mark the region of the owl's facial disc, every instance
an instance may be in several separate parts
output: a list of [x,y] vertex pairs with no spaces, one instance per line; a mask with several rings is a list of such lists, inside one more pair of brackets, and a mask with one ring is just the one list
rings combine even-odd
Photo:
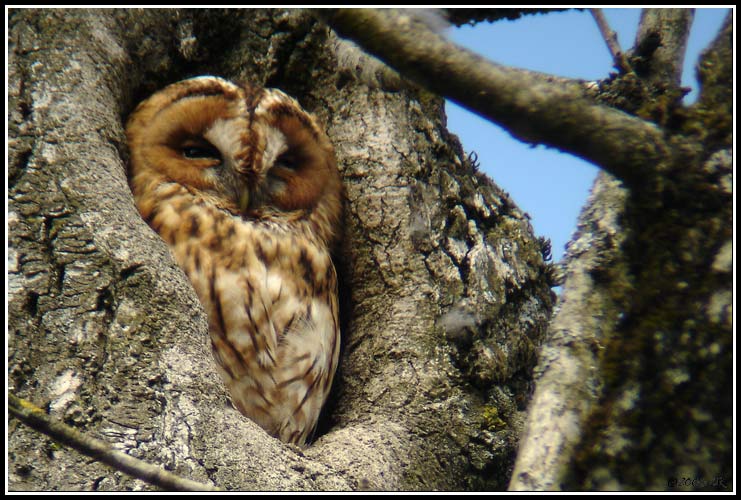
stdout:
[[215,120],[205,131],[203,134],[204,139],[218,151],[222,158],[236,158],[242,151],[243,136],[242,131],[246,129],[246,125],[243,119],[238,118],[224,119],[220,118]]

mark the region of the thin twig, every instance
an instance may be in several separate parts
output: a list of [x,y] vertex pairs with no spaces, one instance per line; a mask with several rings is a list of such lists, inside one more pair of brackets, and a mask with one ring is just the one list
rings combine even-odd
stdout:
[[633,71],[626,57],[619,44],[616,32],[611,29],[601,9],[597,8],[590,8],[589,10],[595,20],[603,38],[604,39],[613,58],[615,67],[626,73]]
[[180,477],[164,470],[157,466],[144,462],[112,448],[108,443],[88,436],[62,423],[46,414],[43,410],[27,400],[22,399],[12,394],[8,394],[8,406],[9,414],[15,417],[28,426],[50,437],[60,443],[71,447],[84,454],[125,473],[166,490],[177,491],[218,491],[215,487]]

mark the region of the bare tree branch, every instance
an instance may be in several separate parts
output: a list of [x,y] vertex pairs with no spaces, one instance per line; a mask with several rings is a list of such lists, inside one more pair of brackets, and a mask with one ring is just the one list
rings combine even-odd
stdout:
[[500,66],[451,43],[442,36],[429,30],[408,13],[392,10],[352,9],[335,9],[317,11],[340,36],[351,38],[367,51],[382,59],[399,72],[431,90],[452,100],[506,128],[516,137],[529,143],[541,143],[576,155],[598,165],[630,185],[640,185],[653,174],[666,155],[666,146],[661,130],[654,125],[619,111],[596,104],[584,96],[583,87],[576,82],[553,85],[554,77]]
[[675,9],[659,8],[643,9],[632,55],[643,60],[641,66],[636,68],[640,76],[655,84],[661,82],[675,86],[680,86],[684,58],[691,25],[694,17],[694,9],[679,8]]
[[611,29],[601,9],[597,8],[590,8],[590,12],[595,20],[613,58],[615,67],[624,72],[628,72],[632,71],[627,59],[619,44],[616,32]]
[[371,88],[381,88],[385,90],[396,91],[414,84],[404,79],[395,71],[381,61],[363,51],[354,42],[338,37],[333,37],[333,47],[337,60],[337,67],[339,72],[347,72]]
[[115,450],[107,443],[84,434],[47,415],[42,409],[31,403],[12,394],[8,394],[8,408],[9,414],[15,417],[28,426],[50,437],[59,443],[69,446],[86,455],[137,478],[166,490],[181,491],[219,491],[215,487],[180,477],[151,464],[147,463]]
[[557,8],[551,9],[547,8],[543,9],[529,8],[447,8],[442,10],[444,11],[447,19],[454,25],[459,26],[466,24],[474,25],[480,22],[493,22],[501,20],[513,20],[518,19],[524,15],[530,15],[544,13],[552,11],[561,11],[566,9]]

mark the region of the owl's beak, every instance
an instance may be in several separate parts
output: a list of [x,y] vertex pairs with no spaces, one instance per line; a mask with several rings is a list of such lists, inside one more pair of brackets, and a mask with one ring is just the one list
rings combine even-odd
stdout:
[[246,213],[252,199],[250,192],[248,180],[235,169],[231,164],[227,164],[225,169],[224,167],[217,170],[217,174],[220,178],[220,182],[224,189],[231,193],[239,211],[242,214]]
[[239,194],[238,203],[239,209],[241,213],[245,213],[249,207],[250,199],[250,195],[248,189],[241,189]]

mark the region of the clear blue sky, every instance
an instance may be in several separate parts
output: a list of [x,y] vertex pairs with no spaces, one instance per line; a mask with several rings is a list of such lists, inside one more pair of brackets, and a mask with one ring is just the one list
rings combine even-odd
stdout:
[[[478,155],[480,169],[511,195],[520,208],[529,214],[536,234],[551,238],[554,261],[562,257],[565,245],[572,236],[580,210],[586,200],[597,170],[595,166],[578,158],[540,146],[533,148],[514,139],[504,130],[452,103],[447,102],[448,129],[458,135],[467,154],[473,149]],[[596,80],[606,78],[613,69],[609,52],[590,13],[586,10],[528,16],[518,20],[479,24],[450,30],[449,35],[453,41],[501,64],[544,72],[566,77]],[[697,83],[694,70],[699,54],[715,36],[728,8],[703,8],[696,10],[684,68],[683,85],[695,89],[684,100],[692,103],[696,97]],[[641,10],[636,8],[611,8],[603,9],[612,29],[617,32],[622,49],[627,50],[633,45]]]

